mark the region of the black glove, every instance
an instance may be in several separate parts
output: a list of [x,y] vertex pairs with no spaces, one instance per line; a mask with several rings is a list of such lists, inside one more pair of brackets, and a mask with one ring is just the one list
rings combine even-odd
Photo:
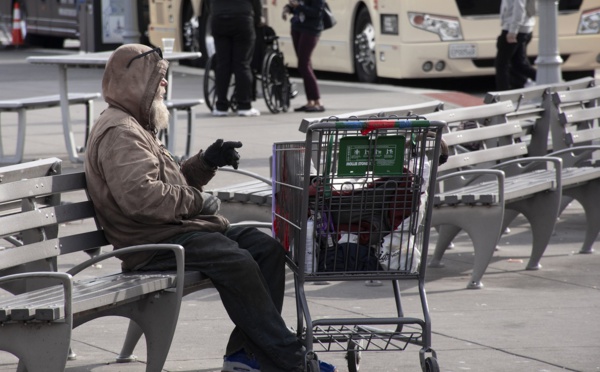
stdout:
[[219,139],[207,148],[203,155],[205,162],[212,167],[220,167],[228,165],[232,166],[236,170],[239,165],[240,156],[236,149],[242,147],[242,143],[231,141],[224,142],[223,139]]
[[219,198],[208,193],[202,192],[201,193],[203,200],[203,204],[202,209],[200,213],[203,215],[216,215],[220,208],[220,202],[221,202]]

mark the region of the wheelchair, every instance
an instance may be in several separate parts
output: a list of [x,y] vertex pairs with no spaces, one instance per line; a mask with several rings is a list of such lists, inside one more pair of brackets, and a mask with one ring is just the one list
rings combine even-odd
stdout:
[[[262,26],[257,31],[257,40],[251,66],[253,75],[253,101],[257,96],[257,85],[261,87],[263,97],[268,108],[271,113],[287,112],[290,106],[290,100],[299,94],[294,85],[290,80],[283,54],[279,48],[278,37],[270,26]],[[208,58],[206,63],[203,84],[204,97],[206,105],[211,112],[216,106],[216,98],[215,70],[219,56],[215,53]],[[235,80],[232,75],[228,93],[230,107],[233,111],[237,111],[237,103],[235,97]]]

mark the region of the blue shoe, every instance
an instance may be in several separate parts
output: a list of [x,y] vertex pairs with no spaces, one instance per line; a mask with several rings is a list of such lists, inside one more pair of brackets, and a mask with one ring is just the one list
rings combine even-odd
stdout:
[[260,372],[260,367],[256,359],[247,355],[243,349],[229,356],[225,356],[223,365],[222,372]]
[[320,360],[319,361],[320,372],[336,372],[338,371],[336,367],[333,365]]

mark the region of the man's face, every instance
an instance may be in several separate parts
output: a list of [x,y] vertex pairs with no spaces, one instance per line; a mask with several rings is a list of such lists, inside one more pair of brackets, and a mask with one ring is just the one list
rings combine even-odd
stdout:
[[167,128],[169,120],[169,112],[165,104],[164,105],[163,97],[166,92],[166,88],[161,84],[158,88],[153,102],[151,107],[150,116],[151,125],[153,126],[159,131]]

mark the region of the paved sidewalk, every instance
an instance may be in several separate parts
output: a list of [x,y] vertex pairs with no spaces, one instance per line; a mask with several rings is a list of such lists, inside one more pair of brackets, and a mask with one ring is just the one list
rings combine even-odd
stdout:
[[[473,263],[473,251],[470,239],[462,233],[455,242],[455,248],[447,251],[445,257],[446,268],[427,270],[426,285],[432,322],[433,345],[443,372],[473,371],[510,372],[600,371],[600,257],[598,253],[586,255],[577,254],[584,232],[584,217],[582,207],[573,202],[563,214],[542,260],[543,269],[529,272],[524,268],[530,253],[531,235],[527,222],[520,216],[503,237],[483,280],[485,287],[480,290],[465,290]],[[175,337],[164,371],[195,372],[220,371],[224,349],[232,325],[214,288],[185,296]],[[255,103],[264,115],[256,118],[212,118],[205,106],[195,110],[194,150],[204,147],[218,138],[238,139],[243,142],[241,167],[265,176],[269,174],[268,159],[273,141],[304,139],[297,129],[304,114],[292,112],[274,115],[269,113],[262,99]],[[145,370],[145,347],[143,338],[135,351],[139,359],[136,363],[116,364],[115,360],[124,339],[126,320],[118,318],[105,318],[90,322],[74,330],[72,347],[79,357],[68,362],[66,372],[140,372]],[[382,317],[395,315],[391,283],[377,287],[368,287],[360,281],[306,286],[313,317]],[[446,92],[410,89],[401,87],[338,83],[321,81],[323,101],[330,115],[378,107],[405,105],[431,100],[430,94],[445,96]],[[56,51],[20,50],[0,52],[0,99],[4,99],[56,93],[58,89],[56,67],[27,65],[25,56]],[[64,172],[82,168],[82,164],[70,164],[66,152],[58,108],[29,112],[25,154],[25,160],[54,156],[64,159]],[[368,372],[419,371],[418,347],[410,346],[404,352],[363,352],[359,370]],[[174,98],[201,97],[202,70],[176,67]],[[102,69],[69,70],[71,91],[99,91]],[[415,283],[401,282],[406,316],[422,317]],[[293,278],[290,272],[287,277],[284,316],[291,328],[296,324]],[[2,129],[5,151],[12,151],[9,138],[16,134],[16,119],[8,114],[2,114]],[[83,143],[83,111],[73,108],[71,112],[77,142]],[[319,353],[320,357],[337,365],[340,372],[348,370],[342,353]],[[16,370],[16,358],[0,351],[0,372]],[[213,186],[239,181],[238,176],[229,173],[215,178]],[[120,264],[114,259],[95,269],[108,273],[118,270]],[[300,96],[291,102],[294,107],[304,104],[303,90],[300,84]],[[184,149],[183,134],[178,132],[178,149]],[[72,265],[69,258],[60,262],[61,270]],[[99,113],[105,105],[100,99],[94,110]],[[78,225],[66,225],[63,229],[77,229]],[[182,116],[179,122],[182,132],[185,125]],[[436,236],[433,232],[431,246],[435,243]]]

